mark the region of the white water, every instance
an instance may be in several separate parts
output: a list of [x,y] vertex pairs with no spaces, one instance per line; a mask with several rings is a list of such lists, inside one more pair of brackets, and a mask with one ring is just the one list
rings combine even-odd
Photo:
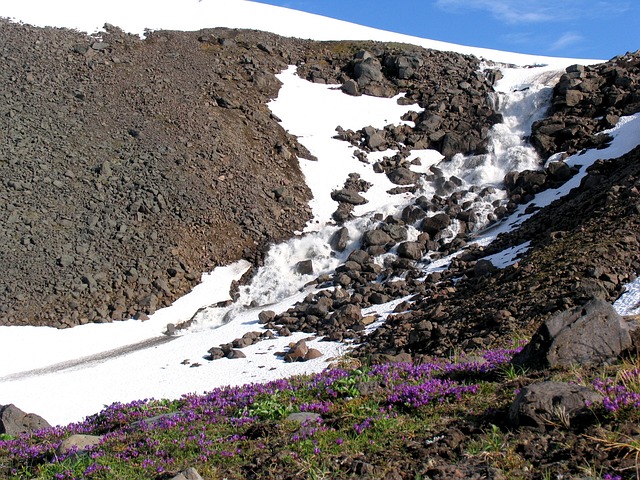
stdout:
[[[333,138],[337,124],[336,112],[340,111],[340,127],[355,130],[371,125],[379,129],[386,125],[404,123],[399,118],[407,111],[420,109],[417,105],[400,107],[394,99],[367,98],[346,96],[337,86],[313,84],[297,76],[293,66],[278,76],[283,83],[277,99],[268,104],[273,113],[282,119],[283,127],[294,134],[318,161],[299,160],[314,197],[311,203],[314,217],[306,229],[307,233],[271,248],[264,263],[248,286],[241,288],[239,298],[232,307],[203,309],[196,317],[196,329],[213,328],[232,320],[234,316],[249,308],[274,304],[302,291],[307,284],[323,273],[329,273],[346,260],[349,253],[357,247],[362,233],[378,223],[370,217],[376,213],[399,216],[403,208],[421,195],[429,197],[436,193],[436,187],[431,182],[423,182],[416,193],[391,195],[385,192],[394,186],[384,174],[374,172],[373,163],[385,156],[393,156],[396,151],[376,152],[368,155],[369,163],[362,163],[353,155],[354,147],[347,142]],[[467,195],[482,218],[480,228],[486,226],[488,214],[495,208],[492,203],[507,197],[501,188],[504,175],[511,170],[536,169],[541,167],[541,161],[526,139],[532,123],[543,116],[551,97],[552,87],[560,72],[541,67],[536,69],[506,69],[504,78],[496,85],[499,108],[505,123],[494,126],[490,133],[490,152],[484,155],[470,156],[457,155],[450,161],[443,161],[441,154],[431,149],[413,153],[426,161],[412,169],[425,173],[431,165],[436,165],[446,177],[456,176],[463,180],[462,191],[474,187],[493,187],[496,192],[479,200],[474,192]],[[344,224],[349,230],[351,241],[346,251],[338,254],[330,249],[328,241],[337,228],[331,220],[331,214],[339,205],[330,198],[331,191],[340,187],[353,171],[374,185],[364,196],[370,202],[355,209],[357,218]],[[296,264],[303,260],[312,260],[314,272],[311,276],[296,273]],[[409,240],[415,239],[419,232],[410,225]],[[454,226],[446,236],[451,237],[457,233]]]

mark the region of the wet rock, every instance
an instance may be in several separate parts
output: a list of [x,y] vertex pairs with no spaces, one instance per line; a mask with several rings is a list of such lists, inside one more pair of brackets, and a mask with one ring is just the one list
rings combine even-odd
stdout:
[[443,213],[438,213],[433,216],[427,217],[423,220],[420,228],[423,232],[427,233],[432,237],[436,235],[449,226],[451,222],[451,218],[447,214]]
[[296,272],[302,275],[309,275],[313,274],[314,270],[313,269],[313,264],[312,260],[304,260],[297,263],[295,268]]
[[421,259],[424,254],[425,250],[424,244],[420,242],[404,242],[400,244],[399,243],[397,251],[399,256],[413,260],[417,260]]
[[336,251],[341,252],[345,250],[348,244],[350,239],[348,230],[345,226],[337,230],[331,237],[329,242],[332,249]]
[[363,245],[367,247],[380,245],[383,246],[388,245],[392,245],[395,243],[391,236],[384,231],[379,229],[372,230],[366,231],[363,235],[362,239]]

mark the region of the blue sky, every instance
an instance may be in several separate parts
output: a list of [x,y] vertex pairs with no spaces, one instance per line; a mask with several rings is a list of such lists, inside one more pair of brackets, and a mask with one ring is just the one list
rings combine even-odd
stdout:
[[258,0],[263,3],[305,11],[377,28],[458,44],[532,54],[566,57],[607,59],[620,54],[640,49],[640,0],[459,0],[345,0]]

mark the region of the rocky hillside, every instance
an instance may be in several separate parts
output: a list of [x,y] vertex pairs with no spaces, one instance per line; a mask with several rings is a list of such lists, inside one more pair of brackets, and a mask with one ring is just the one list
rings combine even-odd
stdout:
[[[99,39],[64,29],[44,29],[0,21],[3,94],[0,98],[2,125],[0,132],[0,266],[5,274],[0,281],[0,325],[47,325],[62,327],[136,317],[143,318],[190,290],[199,280],[200,273],[243,257],[258,265],[268,244],[288,238],[309,219],[309,194],[295,157],[309,157],[304,147],[282,129],[265,104],[278,94],[279,82],[273,75],[294,63],[311,82],[341,82],[346,93],[388,96],[403,90],[411,102],[418,102],[426,111],[414,117],[416,128],[398,127],[377,132],[372,128],[340,134],[366,151],[400,143],[414,148],[436,147],[449,156],[457,152],[481,151],[488,127],[500,120],[489,100],[495,73],[479,74],[477,58],[404,46],[346,42],[321,43],[283,38],[262,32],[219,29],[196,32],[152,32],[143,40],[109,25]],[[391,173],[398,165],[385,166]]]

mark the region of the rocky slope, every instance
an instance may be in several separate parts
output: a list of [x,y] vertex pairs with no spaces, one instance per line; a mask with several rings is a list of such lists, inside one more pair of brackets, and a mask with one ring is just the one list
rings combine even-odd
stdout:
[[5,273],[0,281],[0,324],[68,326],[146,316],[190,290],[204,270],[242,258],[258,264],[267,245],[288,237],[309,219],[309,193],[295,159],[309,153],[279,126],[265,104],[278,93],[279,82],[274,75],[290,64],[301,65],[301,74],[316,82],[339,82],[349,94],[391,95],[403,89],[427,111],[415,117],[418,125],[381,131],[344,132],[345,138],[367,151],[402,142],[410,146],[439,148],[448,155],[481,149],[487,129],[499,120],[490,103],[492,76],[477,73],[478,61],[472,57],[393,45],[344,42],[319,43],[278,37],[267,33],[219,29],[197,32],[153,32],[143,40],[108,25],[99,39],[64,29],[43,29],[2,21],[0,25],[3,93],[0,103],[3,124],[0,130],[0,266]]

